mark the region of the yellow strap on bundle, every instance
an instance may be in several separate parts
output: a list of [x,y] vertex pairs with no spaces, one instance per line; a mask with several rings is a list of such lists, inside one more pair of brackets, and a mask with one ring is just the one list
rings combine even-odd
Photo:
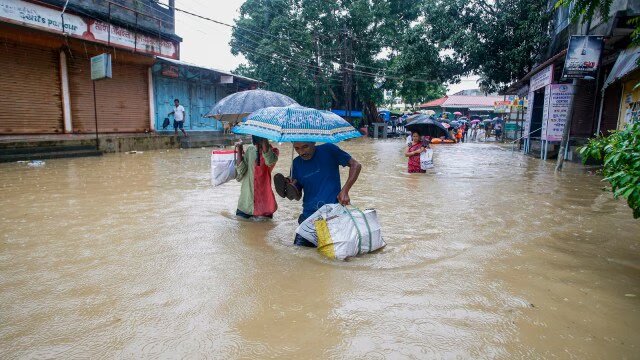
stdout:
[[314,222],[318,240],[317,250],[324,255],[332,259],[335,259],[335,251],[334,246],[327,223],[325,219],[322,218]]

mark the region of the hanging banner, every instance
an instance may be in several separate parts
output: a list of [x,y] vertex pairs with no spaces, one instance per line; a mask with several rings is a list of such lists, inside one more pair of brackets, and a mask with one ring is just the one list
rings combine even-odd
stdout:
[[603,46],[603,36],[583,36],[573,35],[570,39],[569,45],[566,57],[565,65],[563,71],[563,78],[595,79],[597,75],[597,71]]
[[[573,85],[567,84],[552,84],[547,87],[545,94],[545,106],[543,114],[543,127],[541,135],[542,140],[551,141],[561,141],[569,109],[572,104],[574,89]],[[547,99],[547,93],[549,93],[548,102]]]
[[494,104],[494,112],[497,113],[507,113],[511,112],[511,106],[512,102],[510,101],[495,101]]
[[553,83],[553,72],[554,66],[551,64],[542,70],[531,77],[529,87],[530,91],[534,91],[544,87],[549,84]]

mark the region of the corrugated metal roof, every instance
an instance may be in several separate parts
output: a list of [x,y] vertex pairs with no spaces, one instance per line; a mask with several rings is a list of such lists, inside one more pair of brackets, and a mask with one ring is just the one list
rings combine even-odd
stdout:
[[640,47],[633,47],[625,50],[619,55],[613,67],[602,88],[602,92],[604,92],[606,88],[615,82],[624,77],[631,72],[638,68],[638,60],[640,57]]
[[157,56],[156,59],[166,62],[171,63],[178,65],[207,70],[219,73],[225,75],[233,76],[239,79],[245,80],[246,81],[255,83],[264,84],[264,82],[262,81],[246,77],[229,72],[213,68],[205,67],[191,63],[179,60],[176,60],[168,58]]

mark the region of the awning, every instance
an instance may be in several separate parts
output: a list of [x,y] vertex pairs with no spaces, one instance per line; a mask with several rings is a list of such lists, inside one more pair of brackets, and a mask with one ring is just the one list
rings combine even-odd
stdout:
[[609,75],[603,85],[602,92],[604,92],[607,87],[621,79],[630,73],[638,68],[638,61],[640,58],[640,47],[636,46],[636,47],[629,48],[620,53]]
[[492,112],[494,111],[494,107],[471,107],[467,110],[472,111],[488,111]]

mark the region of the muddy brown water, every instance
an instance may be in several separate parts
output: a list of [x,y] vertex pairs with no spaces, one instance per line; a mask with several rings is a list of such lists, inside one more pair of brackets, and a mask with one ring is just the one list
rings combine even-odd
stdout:
[[[301,204],[282,200],[273,222],[238,221],[233,216],[239,191],[237,182],[212,189],[209,177],[209,149],[179,150],[110,155],[99,158],[49,160],[40,168],[22,164],[0,164],[0,358],[6,358],[330,358],[393,359],[416,358],[640,358],[640,221],[634,220],[624,202],[613,200],[598,176],[570,163],[562,174],[554,174],[552,163],[529,158],[492,144],[439,145],[435,150],[435,169],[426,174],[407,175],[402,140],[358,140],[340,145],[364,164],[363,173],[351,193],[355,206],[377,208],[388,245],[383,251],[344,262],[325,260],[315,250],[291,246]],[[290,164],[290,146],[283,145],[277,170],[286,172]]]

